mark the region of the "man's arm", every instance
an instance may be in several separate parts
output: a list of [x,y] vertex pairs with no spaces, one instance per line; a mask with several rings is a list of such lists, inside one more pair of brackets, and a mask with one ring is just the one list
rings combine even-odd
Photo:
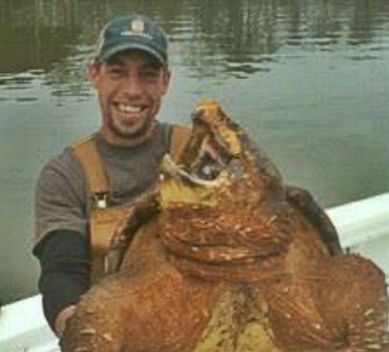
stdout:
[[84,176],[81,166],[69,151],[66,150],[47,164],[42,170],[37,182],[35,203],[36,237],[36,244],[33,250],[34,255],[39,259],[41,270],[38,286],[43,298],[43,307],[46,318],[52,329],[59,334],[64,321],[68,318],[73,309],[66,308],[78,303],[80,296],[89,288],[90,257],[87,231],[86,200],[86,190]]
[[43,305],[44,313],[49,324],[57,335],[61,335],[64,328],[66,320],[70,317],[80,297],[90,287],[90,262],[89,245],[86,237],[81,235],[76,232],[67,230],[56,230],[46,236],[47,237],[34,248],[34,253],[39,260],[41,267],[41,273],[39,281],[39,289],[43,297]]

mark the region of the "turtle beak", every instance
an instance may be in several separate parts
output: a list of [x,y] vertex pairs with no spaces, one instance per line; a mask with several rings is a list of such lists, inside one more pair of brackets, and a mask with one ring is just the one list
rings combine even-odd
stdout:
[[241,152],[242,147],[238,135],[242,132],[240,127],[228,118],[216,101],[210,100],[203,102],[196,108],[192,114],[193,125],[202,124],[207,127],[209,135],[212,136],[213,142],[217,146],[221,153],[230,155],[232,157],[237,157]]

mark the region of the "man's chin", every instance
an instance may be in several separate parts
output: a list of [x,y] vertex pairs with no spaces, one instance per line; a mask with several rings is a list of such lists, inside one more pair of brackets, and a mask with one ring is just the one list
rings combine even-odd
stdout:
[[140,125],[138,124],[128,125],[122,124],[118,126],[111,126],[114,128],[111,128],[112,132],[118,136],[118,137],[126,139],[137,139],[148,136],[153,127],[153,124],[144,124]]

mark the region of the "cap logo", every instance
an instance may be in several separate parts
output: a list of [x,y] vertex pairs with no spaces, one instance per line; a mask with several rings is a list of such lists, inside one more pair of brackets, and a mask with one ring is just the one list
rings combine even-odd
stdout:
[[148,40],[153,39],[151,35],[145,32],[145,23],[140,19],[135,19],[129,24],[128,29],[129,30],[122,31],[121,34],[123,36],[140,36],[150,39]]
[[143,33],[145,29],[145,25],[143,21],[139,19],[135,19],[137,20],[133,20],[130,25],[130,30],[135,33]]

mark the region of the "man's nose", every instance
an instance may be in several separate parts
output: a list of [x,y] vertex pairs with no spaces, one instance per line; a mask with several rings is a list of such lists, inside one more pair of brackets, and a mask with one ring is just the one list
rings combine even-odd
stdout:
[[131,73],[133,74],[129,74],[123,82],[122,88],[124,93],[130,96],[133,96],[140,95],[143,90],[143,85],[141,80],[138,74],[136,73]]

